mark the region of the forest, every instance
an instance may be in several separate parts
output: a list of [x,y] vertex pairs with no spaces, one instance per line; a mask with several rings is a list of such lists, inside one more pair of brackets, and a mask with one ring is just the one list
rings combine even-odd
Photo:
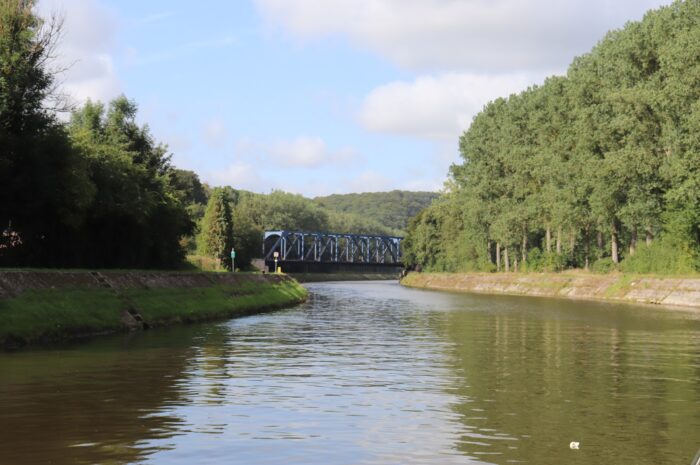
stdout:
[[[64,267],[173,267],[182,261],[184,254],[179,238],[193,232],[195,226],[180,200],[185,194],[173,185],[173,170],[166,147],[154,141],[147,126],[136,124],[136,104],[123,97],[116,99],[107,106],[90,102],[68,113],[69,105],[58,90],[57,70],[53,69],[54,51],[61,34],[61,21],[56,18],[41,19],[32,12],[33,2],[18,0],[0,2],[0,187],[0,266]],[[59,117],[70,113],[69,121]]]
[[[186,240],[186,247],[192,261],[204,257],[217,257],[219,261],[226,262],[231,246],[237,250],[236,266],[245,268],[253,258],[259,257],[262,246],[262,235],[265,230],[296,230],[391,235],[404,236],[405,230],[392,227],[407,225],[414,208],[418,211],[426,207],[437,194],[402,191],[337,195],[312,199],[278,190],[267,194],[259,194],[226,186],[213,188],[201,183],[197,175],[190,171],[176,170],[180,189],[202,193],[188,199],[187,208],[196,224],[196,232]],[[221,222],[216,218],[229,218],[222,223],[230,223],[230,232],[218,232]],[[370,209],[372,213],[362,214],[363,208]],[[336,203],[325,203],[328,198],[333,198]],[[226,243],[225,237],[229,236],[233,239]]]
[[[32,12],[33,2],[9,0],[0,3],[0,243],[0,267],[126,268],[178,268],[186,265],[185,256],[201,254],[227,264],[231,246],[237,249],[237,266],[245,267],[261,250],[262,231],[266,229],[294,229],[386,234],[401,234],[409,213],[428,204],[430,199],[415,201],[412,194],[397,192],[371,215],[360,215],[361,208],[340,209],[301,196],[278,191],[263,195],[227,187],[213,188],[201,182],[197,174],[174,167],[167,146],[156,141],[147,125],[138,124],[138,105],[122,95],[107,104],[89,101],[77,107],[70,105],[57,89],[59,70],[52,68],[55,48],[61,34],[61,21],[55,18],[40,19]],[[392,221],[386,223],[378,220],[390,212]],[[364,198],[364,193],[348,204]]]
[[564,76],[551,76],[542,84],[488,103],[458,140],[462,163],[452,165],[444,194],[410,222],[404,258],[410,267],[439,271],[555,271],[570,268],[581,268],[604,272],[616,269],[632,272],[681,274],[699,271],[700,260],[700,0],[686,0],[648,12],[641,21],[627,23],[622,29],[609,32],[589,53],[575,58]]
[[415,192],[395,190],[388,192],[359,193],[347,194],[337,194],[313,198],[314,202],[330,210],[361,215],[399,231],[402,236],[408,225],[408,221],[431,203],[439,194],[432,192]]

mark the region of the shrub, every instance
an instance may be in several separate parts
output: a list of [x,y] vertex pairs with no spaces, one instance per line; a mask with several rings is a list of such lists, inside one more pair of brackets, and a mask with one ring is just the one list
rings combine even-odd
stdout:
[[697,260],[692,250],[685,247],[680,243],[668,237],[662,237],[648,247],[644,245],[640,246],[635,255],[627,258],[621,265],[621,269],[626,272],[633,273],[680,274],[687,274],[697,271]]
[[600,273],[602,274],[607,273],[618,270],[618,265],[614,263],[611,257],[606,257],[596,260],[591,267],[591,271],[595,273]]
[[526,271],[535,272],[556,272],[564,270],[566,267],[566,259],[563,255],[550,252],[542,252],[539,248],[535,247],[529,251],[528,256],[527,265],[525,269]]

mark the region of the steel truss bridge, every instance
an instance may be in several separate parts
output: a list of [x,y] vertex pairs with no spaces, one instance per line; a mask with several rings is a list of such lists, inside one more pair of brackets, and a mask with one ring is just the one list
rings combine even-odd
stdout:
[[278,266],[282,267],[285,272],[371,271],[382,271],[403,267],[401,252],[402,237],[356,234],[344,234],[317,232],[291,231],[282,230],[280,231],[265,231],[263,239],[263,256],[266,264],[270,270],[274,270],[275,253],[277,253]]

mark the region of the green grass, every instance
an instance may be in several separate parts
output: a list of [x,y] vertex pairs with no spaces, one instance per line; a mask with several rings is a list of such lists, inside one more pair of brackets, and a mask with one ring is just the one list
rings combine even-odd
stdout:
[[276,308],[305,300],[306,290],[293,280],[286,280],[279,283],[264,283],[244,282],[235,288],[220,285],[205,288],[131,289],[122,292],[136,307],[146,323],[153,326],[183,322],[187,323],[225,317],[239,316],[266,309]]
[[148,326],[159,326],[239,316],[292,305],[304,301],[307,291],[293,279],[285,279],[278,282],[242,279],[235,285],[214,285],[204,288],[133,288],[120,291],[122,298],[108,289],[70,289],[66,288],[29,290],[14,298],[0,299],[0,347],[14,347],[40,342],[51,342],[89,335],[129,330],[121,317],[122,312],[130,305],[141,315]]
[[109,290],[105,289],[45,289],[28,291],[16,298],[0,300],[0,345],[22,345],[44,340],[55,340],[83,333],[96,333],[106,331],[115,331],[121,328],[120,311],[125,305]]
[[185,269],[192,271],[217,272],[227,272],[228,270],[222,266],[218,260],[211,257],[200,255],[191,254],[186,256]]

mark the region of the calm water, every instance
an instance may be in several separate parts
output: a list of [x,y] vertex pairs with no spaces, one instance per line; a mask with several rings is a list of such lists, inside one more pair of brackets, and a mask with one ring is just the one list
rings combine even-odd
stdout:
[[[524,298],[470,296],[404,289],[394,283],[329,283],[308,285],[312,294],[307,304],[287,311],[224,322],[102,339],[53,350],[36,350],[0,355],[0,464],[144,463],[149,464],[592,464],[689,464],[700,446],[700,315],[642,307]],[[569,450],[570,441],[580,441],[580,450]]]

